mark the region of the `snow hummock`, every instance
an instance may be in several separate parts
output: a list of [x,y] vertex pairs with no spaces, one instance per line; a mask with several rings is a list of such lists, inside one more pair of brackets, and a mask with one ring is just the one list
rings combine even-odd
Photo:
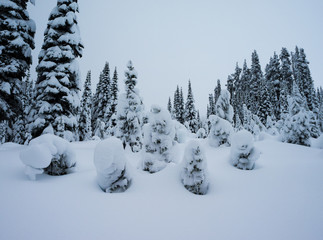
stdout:
[[249,132],[245,130],[238,131],[240,132],[235,133],[232,139],[232,144],[231,148],[230,159],[233,165],[240,169],[247,170],[251,170],[253,169],[255,165],[255,161],[259,158],[259,152],[254,146],[254,142],[253,135]]
[[[54,135],[50,134],[44,134],[30,141],[29,146],[20,152],[20,158],[23,163],[27,166],[25,171],[26,175],[28,175],[30,179],[35,180],[35,174],[40,174],[44,172],[40,170],[47,168],[50,165],[52,161],[64,161],[64,164],[67,169],[72,167],[76,164],[75,153],[71,147],[70,143],[64,139]],[[63,159],[59,158],[64,155]]]
[[126,164],[127,160],[125,156],[124,150],[122,146],[122,142],[118,139],[114,137],[112,137],[99,142],[97,145],[94,152],[94,164],[96,168],[97,172],[97,179],[98,183],[102,190],[106,192],[121,192],[125,191],[128,187],[130,183],[130,179],[127,172],[126,168]]

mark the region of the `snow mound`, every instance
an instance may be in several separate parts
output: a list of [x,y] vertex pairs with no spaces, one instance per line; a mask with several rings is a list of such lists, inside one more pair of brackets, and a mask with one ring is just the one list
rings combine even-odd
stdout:
[[75,153],[70,144],[67,140],[51,134],[46,134],[32,140],[27,148],[26,148],[20,152],[20,158],[23,163],[27,166],[25,172],[31,179],[35,180],[35,174],[39,174],[45,172],[51,175],[63,175],[69,172],[76,164]]
[[126,171],[126,164],[127,160],[122,146],[122,142],[118,139],[114,137],[103,140],[97,144],[94,153],[94,164],[96,168],[97,172],[97,180],[99,185],[103,191],[111,193],[114,192],[123,192],[128,188],[130,183],[130,179]]
[[232,145],[231,148],[230,159],[233,165],[240,169],[247,170],[251,170],[254,168],[255,162],[259,157],[260,153],[259,152],[254,146],[254,142],[253,135],[249,132],[245,130],[241,130],[233,135]]

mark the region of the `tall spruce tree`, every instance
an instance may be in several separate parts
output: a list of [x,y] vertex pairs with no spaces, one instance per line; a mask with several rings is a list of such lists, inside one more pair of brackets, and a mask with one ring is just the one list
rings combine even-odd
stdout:
[[281,81],[282,85],[285,86],[288,91],[286,94],[288,95],[292,94],[291,93],[293,82],[292,71],[291,64],[290,55],[287,49],[286,48],[282,48],[280,56],[280,63],[281,67],[280,71]]
[[[1,140],[6,141],[15,141],[16,137],[12,135],[15,132],[21,131],[21,129],[13,129],[18,126],[14,124],[22,121],[25,125],[23,102],[22,81],[26,75],[32,63],[32,57],[31,52],[34,47],[34,36],[36,28],[34,21],[30,19],[27,10],[27,4],[29,0],[8,0],[4,1],[0,1],[0,123],[3,122],[3,127],[5,124],[6,132],[5,137]],[[34,3],[34,1],[32,0],[30,2]],[[23,140],[19,141],[20,144]]]
[[92,118],[92,125],[93,129],[99,128],[101,124],[100,121],[107,125],[108,119],[110,116],[107,115],[107,111],[109,110],[110,86],[110,71],[109,64],[107,61],[101,73],[94,97],[93,103]]
[[169,96],[167,107],[167,109],[172,116],[172,106],[171,99]]
[[249,89],[250,95],[250,111],[254,114],[256,114],[259,108],[260,102],[260,89],[261,83],[263,80],[263,75],[260,64],[258,55],[256,51],[255,50],[252,54],[251,74],[250,83],[250,91]]
[[36,101],[34,109],[34,121],[32,127],[32,136],[36,137],[46,132],[52,132],[57,135],[59,122],[63,118],[64,126],[64,137],[69,141],[78,140],[78,124],[77,117],[79,110],[80,99],[79,98],[80,86],[79,71],[77,58],[82,56],[83,45],[81,41],[76,14],[78,11],[78,5],[77,0],[58,0],[57,5],[50,14],[48,24],[44,34],[44,42],[39,57],[39,63],[36,69],[38,74],[36,85]]
[[185,105],[183,93],[182,87],[180,90],[179,101],[180,99],[179,103],[180,117],[179,122],[182,124],[186,123],[185,122]]
[[79,120],[79,140],[82,141],[90,140],[92,137],[91,116],[92,104],[92,100],[91,79],[91,71],[88,71],[85,83],[84,84],[84,89],[81,101],[81,110]]
[[209,109],[209,115],[214,115],[216,114],[215,105],[214,98],[213,94],[209,94],[209,105],[208,103]]
[[109,119],[107,124],[106,125],[106,130],[108,134],[113,136],[115,135],[116,125],[117,125],[116,120],[116,110],[118,102],[118,91],[119,93],[118,84],[118,77],[117,68],[115,68],[114,73],[110,86],[110,94],[108,107],[109,107],[106,112],[106,118]]
[[178,84],[174,94],[174,99],[173,106],[174,116],[176,120],[180,122],[181,117],[180,102],[181,102],[180,97],[180,92]]
[[189,81],[188,84],[188,91],[187,100],[185,106],[185,122],[192,133],[196,133],[198,129],[197,113],[195,107],[194,99],[191,85],[191,81]]
[[247,65],[246,60],[244,60],[244,62],[240,80],[241,84],[241,90],[242,94],[241,99],[242,99],[240,103],[241,105],[241,111],[239,114],[241,119],[243,119],[243,104],[248,104],[246,105],[250,107],[250,84],[251,74],[250,70]]
[[221,83],[219,79],[217,81],[217,85],[214,90],[214,104],[216,103],[221,93]]
[[[267,83],[266,84],[262,84],[262,87],[266,87],[267,89],[267,95],[265,96],[260,95],[260,99],[264,100],[264,98],[270,97],[270,101],[273,109],[273,113],[276,119],[279,120],[281,111],[280,107],[281,79],[280,65],[278,55],[274,52],[274,56],[270,58],[270,62],[269,63],[266,67],[266,71],[265,78]],[[262,101],[259,103],[262,104],[262,113],[264,113],[264,109],[263,107],[269,103],[265,103]],[[266,121],[267,117],[263,116],[261,118],[262,122]],[[264,92],[260,90],[260,94],[264,93]]]
[[117,137],[121,139],[125,148],[128,144],[133,152],[138,152],[142,147],[142,132],[143,116],[144,106],[138,90],[135,87],[137,83],[137,73],[133,66],[132,62],[130,60],[127,65],[127,69],[125,72],[125,93],[121,94],[118,102],[117,109]]

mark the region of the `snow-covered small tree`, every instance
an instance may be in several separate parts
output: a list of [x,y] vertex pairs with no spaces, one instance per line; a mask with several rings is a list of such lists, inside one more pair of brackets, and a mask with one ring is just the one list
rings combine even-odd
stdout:
[[203,148],[199,141],[191,140],[187,145],[185,149],[184,156],[182,163],[182,167],[181,178],[183,184],[186,189],[195,194],[200,195],[204,195],[207,193],[209,184],[207,166],[206,160]]
[[289,112],[289,116],[285,120],[283,128],[282,127],[283,140],[289,143],[297,144],[301,145],[310,146],[310,142],[309,140],[311,133],[310,117],[308,112],[305,107],[307,107],[306,102],[303,97],[300,93],[297,84],[294,83],[292,93],[288,100]]
[[250,83],[249,87],[250,101],[250,111],[254,114],[256,114],[259,108],[260,98],[259,100],[260,95],[260,91],[261,83],[263,80],[263,75],[260,64],[259,60],[259,56],[255,50],[252,54],[252,62],[250,72]]
[[205,129],[203,128],[201,128],[197,131],[196,136],[198,138],[203,139],[207,137],[207,133]]
[[[32,57],[31,52],[34,47],[34,36],[36,28],[34,21],[30,19],[27,10],[27,4],[29,0],[8,0],[4,1],[0,1],[0,122],[6,121],[8,129],[5,141],[16,141],[19,139],[20,144],[23,133],[17,138],[17,133],[24,124],[25,119],[23,113],[24,108],[23,103],[23,99],[22,79],[26,76],[30,66],[32,63]],[[16,123],[23,121],[22,125]],[[13,136],[10,134],[12,133],[16,134]],[[31,0],[32,4],[35,1]],[[13,129],[16,127],[19,129]]]
[[100,187],[104,192],[110,193],[123,192],[129,188],[131,181],[131,179],[126,166],[127,160],[124,151],[122,147],[122,142],[118,139],[114,137],[106,139],[97,144],[94,153],[94,164],[96,168],[97,172],[97,180]]
[[278,130],[275,125],[276,125],[275,121],[273,121],[273,118],[275,118],[271,116],[267,116],[266,125],[267,132],[272,135],[278,135]]
[[54,135],[50,134],[43,134],[43,135],[34,139],[30,141],[29,146],[20,152],[20,158],[25,165],[26,165],[25,172],[32,180],[35,180],[35,175],[40,174],[44,172],[50,175],[58,176],[67,174],[73,171],[76,164],[76,159],[74,150],[69,142],[64,139]]
[[77,58],[82,56],[83,45],[81,41],[76,14],[78,10],[77,0],[58,0],[57,5],[50,14],[47,27],[44,34],[44,41],[41,52],[39,54],[39,63],[36,69],[38,74],[37,82],[35,86],[36,90],[36,102],[32,113],[33,117],[32,134],[34,138],[41,135],[48,126],[51,125],[56,135],[59,120],[62,116],[65,124],[64,136],[70,141],[78,140],[78,125],[77,116],[79,112],[80,98],[79,100],[80,86],[80,79]]
[[234,126],[235,131],[239,131],[243,129],[243,126],[240,118],[238,114],[236,112],[235,117],[235,128]]
[[175,130],[174,125],[169,112],[163,109],[156,105],[153,105],[151,108],[149,118],[149,124],[145,125],[144,130],[144,143],[145,151],[143,154],[142,165],[141,163],[142,170],[152,173],[159,171],[165,167],[167,162],[168,163],[172,161],[171,156],[171,150],[173,146],[173,142],[175,135]]
[[[221,83],[219,79],[217,81],[217,85],[214,90],[214,101],[212,101],[214,105],[216,103],[221,93]],[[212,113],[212,114],[216,114],[214,113],[216,112]]]
[[191,86],[191,82],[189,80],[188,87],[188,93],[187,100],[185,106],[185,122],[188,126],[189,130],[193,133],[197,133],[196,132],[198,129],[197,113],[195,109],[195,105],[194,101],[193,94]]
[[251,170],[253,169],[255,165],[255,161],[259,158],[259,152],[254,146],[254,142],[253,137],[251,133],[245,130],[243,130],[238,132],[233,135],[230,156],[231,163],[236,167],[240,169],[247,170]]
[[224,119],[231,123],[233,122],[233,108],[230,103],[230,94],[228,90],[222,89],[219,98],[216,103],[215,109],[216,111],[216,115],[223,119]]
[[91,78],[91,71],[88,71],[85,83],[84,84],[84,89],[81,101],[81,110],[79,120],[79,135],[80,141],[83,141],[90,140],[92,136],[91,118],[92,102]]
[[8,129],[8,126],[6,121],[1,121],[0,124],[0,144],[1,144],[5,143]]
[[167,109],[172,116],[173,109],[172,108],[171,98],[169,96],[167,107]]
[[138,152],[142,147],[142,129],[144,106],[142,100],[139,94],[139,90],[135,88],[137,81],[137,73],[133,66],[131,61],[129,61],[127,67],[128,68],[125,72],[125,93],[121,94],[118,102],[117,109],[117,132],[116,136],[122,140],[124,147],[128,144],[133,152]]
[[230,122],[215,115],[210,115],[209,119],[210,125],[210,131],[208,137],[208,139],[210,146],[217,147],[221,145],[223,145],[230,146],[231,142],[231,136],[233,132],[233,128]]
[[94,136],[98,139],[105,139],[106,137],[105,127],[105,123],[102,120],[98,119],[97,119],[94,131]]

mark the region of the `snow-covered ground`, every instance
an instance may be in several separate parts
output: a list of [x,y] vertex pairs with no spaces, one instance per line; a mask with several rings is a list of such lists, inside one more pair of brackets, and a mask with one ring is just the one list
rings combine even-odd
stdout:
[[[274,240],[283,239],[323,239],[323,150],[267,140],[256,142],[255,146],[262,152],[253,170],[249,171],[240,170],[230,165],[230,147],[211,148],[205,140],[199,140],[205,146],[210,185],[208,194],[203,196],[195,195],[186,190],[180,180],[180,164],[171,163],[159,173],[151,174],[137,169],[141,154],[126,153],[131,166],[132,184],[126,192],[111,194],[102,192],[96,181],[96,172],[93,162],[94,148],[98,142],[72,143],[73,147],[76,151],[78,164],[76,172],[65,176],[37,175],[37,181],[30,181],[24,173],[24,166],[19,157],[19,151],[26,147],[8,143],[0,146],[0,240],[22,239],[26,240],[51,239],[79,239],[119,239],[141,240],[222,239]],[[175,148],[177,163],[182,160],[185,144],[177,144]]]

